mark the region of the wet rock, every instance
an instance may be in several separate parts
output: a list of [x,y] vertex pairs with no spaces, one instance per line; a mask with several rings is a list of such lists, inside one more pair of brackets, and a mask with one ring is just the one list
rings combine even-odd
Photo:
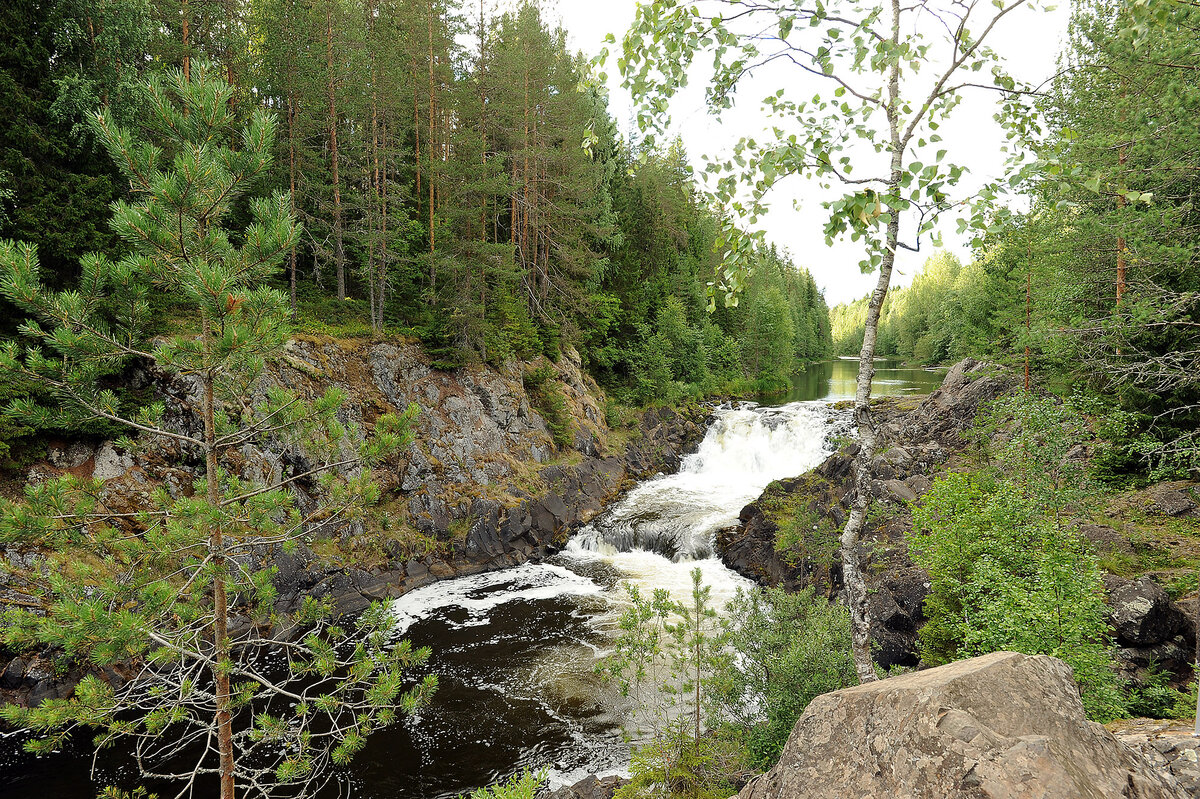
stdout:
[[1086,720],[1070,667],[1055,658],[1001,652],[825,694],[812,701],[797,723],[776,767],[754,779],[739,793],[740,799],[846,799],[850,797],[908,797],[924,799],[1014,799],[1022,796],[1061,799],[1097,799],[1101,798],[1180,799],[1186,795],[1172,775],[1160,771],[1102,727]]
[[594,775],[589,776],[572,785],[563,787],[545,794],[539,799],[612,799],[617,789],[629,782],[627,778],[615,776],[598,777]]
[[[909,561],[903,535],[911,525],[910,504],[919,502],[951,456],[965,449],[979,407],[1008,391],[1013,383],[994,367],[967,359],[950,370],[940,388],[918,404],[886,398],[872,405],[872,412],[881,433],[880,454],[873,458],[869,485],[873,497],[891,506],[886,518],[868,524],[864,537],[872,563],[865,565],[873,620],[872,637],[877,643],[874,656],[881,665],[917,665],[916,631],[924,619],[920,606],[927,590],[925,575]],[[775,547],[780,513],[804,506],[834,538],[845,524],[853,495],[854,459],[860,447],[853,441],[804,476],[779,481],[740,513],[740,527],[719,532],[717,543],[722,558],[731,569],[766,585],[780,585],[792,590],[810,584],[830,597],[841,592],[840,552],[827,567],[803,559],[794,564],[788,561],[799,553],[780,554]]]

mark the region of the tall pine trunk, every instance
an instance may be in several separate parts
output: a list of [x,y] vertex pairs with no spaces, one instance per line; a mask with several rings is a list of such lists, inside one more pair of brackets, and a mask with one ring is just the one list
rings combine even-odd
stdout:
[[343,226],[339,171],[339,157],[337,133],[338,123],[336,104],[336,67],[334,58],[333,35],[333,5],[331,1],[327,5],[327,86],[329,110],[329,137],[331,156],[331,178],[334,198],[333,219],[336,274],[338,300],[346,300],[345,257],[343,239]]
[[[226,666],[231,656],[228,628],[228,603],[226,581],[227,562],[221,524],[214,524],[209,527],[208,554],[213,566],[213,610],[212,645],[210,668],[214,680],[219,771],[220,799],[235,799],[235,770],[232,725],[232,702],[230,676]],[[218,508],[220,501],[218,460],[216,446],[214,378],[212,370],[208,368],[203,374],[203,401],[204,447],[206,474],[206,499],[211,508]],[[202,336],[207,350],[213,334],[206,314],[202,322]]]
[[[291,212],[294,220],[296,213],[296,177],[297,173],[296,154],[296,134],[295,129],[297,100],[294,86],[293,63],[289,62],[289,69],[287,107],[287,125],[289,168],[289,197]],[[294,322],[297,315],[297,247],[293,244],[289,251],[289,296],[291,316]]]
[[186,80],[190,81],[191,76],[190,61],[190,8],[188,0],[183,0],[181,7],[181,35],[183,52],[182,65],[184,76]]

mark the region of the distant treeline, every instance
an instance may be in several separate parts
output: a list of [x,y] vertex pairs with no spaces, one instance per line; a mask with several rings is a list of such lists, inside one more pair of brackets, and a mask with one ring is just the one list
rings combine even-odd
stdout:
[[[140,85],[147,72],[171,69],[217,73],[236,88],[233,107],[240,116],[262,106],[274,112],[278,124],[275,171],[261,192],[287,191],[305,233],[276,282],[291,293],[296,321],[302,328],[345,336],[389,332],[419,337],[440,366],[557,353],[573,345],[607,389],[632,401],[668,400],[682,394],[780,384],[802,362],[829,355],[828,310],[810,275],[773,250],[756,256],[754,275],[738,306],[708,314],[706,290],[723,255],[715,248],[721,217],[697,198],[681,145],[648,152],[621,139],[602,94],[586,80],[584,60],[568,51],[564,31],[550,25],[536,2],[524,2],[495,15],[486,7],[425,0],[22,0],[0,12],[0,81],[6,101],[0,109],[0,237],[35,242],[51,285],[71,286],[82,253],[123,251],[107,227],[110,206],[126,189],[82,122],[91,110],[106,104],[121,122],[136,124],[150,106]],[[171,324],[171,298],[156,296],[164,326]],[[18,314],[5,306],[5,331],[13,335]]]
[[[992,352],[1003,337],[1004,318],[996,313],[1001,303],[1002,283],[977,262],[964,267],[953,254],[940,252],[928,259],[911,286],[892,290],[884,302],[877,340],[877,355],[885,357],[897,357],[923,364],[936,364]],[[858,355],[862,345],[868,298],[864,297],[850,303],[836,305],[830,312],[834,352],[840,356]]]

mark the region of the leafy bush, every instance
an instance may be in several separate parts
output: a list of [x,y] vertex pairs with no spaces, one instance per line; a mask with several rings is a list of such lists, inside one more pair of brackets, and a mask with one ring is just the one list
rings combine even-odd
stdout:
[[618,637],[612,654],[598,665],[597,671],[633,701],[638,731],[646,736],[643,743],[633,748],[630,783],[618,790],[617,799],[641,797],[700,797],[707,799],[729,796],[733,791],[727,780],[736,751],[704,734],[703,711],[705,704],[706,678],[711,674],[723,641],[710,600],[710,588],[701,585],[701,571],[693,568],[691,601],[683,604],[672,599],[666,589],[656,589],[648,599],[634,585],[625,585],[631,605],[620,619]]
[[829,518],[823,517],[806,507],[800,507],[781,520],[776,536],[775,547],[782,560],[790,566],[801,568],[801,579],[803,583],[804,571],[810,563],[817,567],[829,567],[839,544],[836,527]]
[[931,588],[925,603],[926,622],[920,633],[923,657],[934,664],[1000,650],[1057,656],[1073,667],[1089,717],[1104,721],[1123,715],[1126,703],[1114,667],[1114,646],[1109,629],[1101,575],[1097,562],[1068,519],[1067,510],[1096,494],[1081,466],[1067,455],[1085,435],[1080,415],[1052,398],[1025,394],[996,403],[982,430],[1007,439],[993,455],[998,466],[973,475],[951,472],[938,479],[916,512],[908,543],[914,560],[930,574]]
[[797,719],[815,696],[858,683],[851,648],[850,618],[846,607],[817,596],[811,588],[793,594],[774,588],[761,591],[739,592],[727,608],[725,648],[710,681],[712,725],[722,738],[736,742],[745,752],[747,762],[757,770],[770,768],[776,761]]
[[521,773],[514,775],[504,782],[495,785],[482,787],[459,799],[534,799],[538,790],[545,781],[545,772],[531,772],[527,769]]
[[633,586],[628,587],[631,606],[623,615],[613,654],[600,664],[600,673],[613,681],[635,704],[638,725],[646,740],[634,749],[630,784],[619,792],[621,799],[645,796],[725,797],[733,793],[732,776],[772,766],[799,716],[816,695],[857,683],[852,654],[849,615],[844,607],[816,596],[811,589],[793,595],[778,589],[740,591],[727,608],[727,617],[719,622],[697,568],[692,574],[693,588],[689,602],[676,602],[661,588],[647,599]]
[[1170,719],[1192,719],[1197,711],[1196,685],[1193,681],[1190,692],[1184,692],[1171,687],[1169,683],[1169,675],[1160,669],[1152,661],[1142,685],[1130,692],[1127,708],[1128,715],[1135,717]]

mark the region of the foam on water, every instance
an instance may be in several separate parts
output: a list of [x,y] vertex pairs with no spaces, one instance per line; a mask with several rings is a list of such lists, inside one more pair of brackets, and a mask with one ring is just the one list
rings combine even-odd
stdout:
[[395,633],[400,636],[415,622],[451,606],[467,610],[467,620],[453,623],[461,627],[485,624],[490,612],[503,604],[519,601],[533,601],[571,595],[599,595],[603,590],[597,583],[559,565],[526,563],[517,567],[439,582],[408,592],[393,602],[390,608],[398,621]]
[[736,523],[739,511],[773,480],[798,475],[820,463],[831,452],[830,439],[845,428],[844,417],[813,401],[766,409],[747,404],[722,408],[696,452],[685,458],[678,473],[644,482],[574,536],[553,563],[533,564],[439,582],[406,594],[392,604],[400,633],[412,637],[441,636],[429,644],[455,660],[440,667],[446,688],[469,698],[472,710],[449,706],[411,723],[413,735],[425,747],[443,745],[452,738],[480,752],[500,746],[490,728],[508,724],[504,720],[468,729],[444,715],[478,713],[485,704],[496,713],[514,712],[537,720],[541,732],[524,740],[505,762],[508,768],[545,766],[551,787],[570,784],[586,774],[622,771],[628,764],[629,748],[620,726],[629,711],[628,702],[597,682],[591,665],[611,647],[621,613],[629,600],[620,583],[638,584],[645,593],[662,587],[684,603],[690,598],[692,569],[700,569],[713,607],[719,609],[750,581],[731,571],[714,555],[715,532]]

